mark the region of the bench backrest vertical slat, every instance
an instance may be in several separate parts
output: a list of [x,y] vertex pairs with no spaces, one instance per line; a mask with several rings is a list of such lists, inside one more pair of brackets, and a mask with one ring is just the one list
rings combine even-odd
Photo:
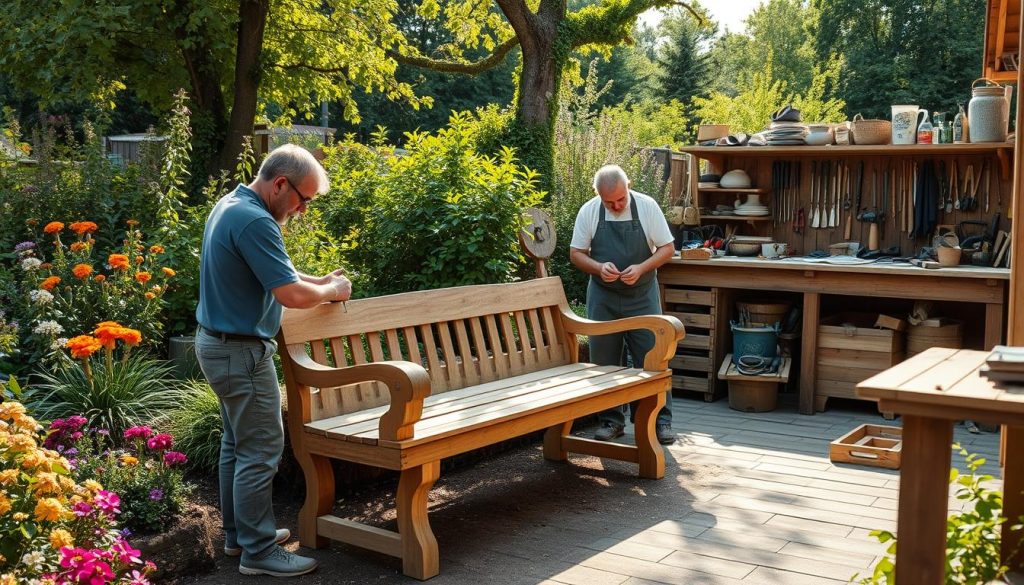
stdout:
[[503,343],[498,329],[497,320],[502,317],[499,315],[486,315],[483,318],[489,345],[491,349],[497,378],[504,378],[509,376],[511,371],[510,356],[508,349],[508,345]]
[[[303,349],[314,361],[330,367],[343,367],[387,360],[406,360],[424,366],[430,377],[432,395],[573,362],[577,359],[571,350],[575,340],[565,336],[559,312],[568,308],[559,278],[552,277],[509,284],[460,287],[349,301],[347,312],[336,303],[305,310],[285,310],[281,338],[291,352]],[[390,401],[390,392],[382,383],[366,382],[337,388],[309,388],[310,417],[314,420],[385,405]]]

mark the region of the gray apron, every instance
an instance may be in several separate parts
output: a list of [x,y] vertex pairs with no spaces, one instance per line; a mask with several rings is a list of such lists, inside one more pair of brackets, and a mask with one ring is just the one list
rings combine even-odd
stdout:
[[[642,275],[632,287],[619,280],[609,283],[602,281],[599,275],[590,275],[587,292],[587,317],[593,320],[604,321],[631,316],[661,314],[661,305],[655,270]],[[612,262],[621,271],[634,264],[639,264],[653,256],[639,218],[635,195],[630,191],[630,211],[632,220],[607,222],[605,206],[600,206],[598,226],[591,243],[590,257],[599,263]],[[627,365],[626,352],[627,347],[634,367],[642,367],[646,353],[654,346],[654,334],[647,330],[632,330],[627,332],[589,337],[590,360],[597,365]],[[625,421],[625,406],[603,412],[599,416],[600,421],[623,425]],[[669,391],[665,407],[657,414],[658,424],[671,422],[671,394]]]

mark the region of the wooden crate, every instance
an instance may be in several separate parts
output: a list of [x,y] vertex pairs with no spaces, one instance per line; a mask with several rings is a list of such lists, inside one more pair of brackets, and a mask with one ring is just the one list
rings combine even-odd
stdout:
[[716,368],[724,341],[717,332],[722,331],[721,323],[725,316],[719,314],[719,308],[726,305],[721,301],[723,291],[713,288],[666,285],[661,288],[664,313],[678,318],[684,325],[686,332],[684,339],[679,342],[676,354],[669,363],[673,371],[672,383],[673,389],[703,393],[706,401],[714,401],[719,384],[716,374]]
[[901,462],[902,438],[902,429],[898,427],[863,424],[844,436],[831,442],[830,447],[830,460],[834,463],[848,463],[881,467],[891,469],[899,469]]
[[815,407],[818,412],[824,410],[828,397],[856,398],[855,390],[856,384],[902,361],[905,353],[905,332],[873,328],[878,315],[862,313],[843,313],[821,319],[818,330],[815,399]]

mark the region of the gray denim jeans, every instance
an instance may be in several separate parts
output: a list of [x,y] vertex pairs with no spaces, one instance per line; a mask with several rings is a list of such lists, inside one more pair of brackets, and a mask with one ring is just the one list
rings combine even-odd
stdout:
[[196,337],[196,353],[201,369],[219,399],[223,428],[219,464],[219,491],[226,547],[240,546],[249,557],[257,557],[274,546],[276,526],[272,505],[272,481],[283,453],[284,433],[281,412],[281,397],[273,361],[277,346],[275,341],[252,341],[222,340],[200,330]]

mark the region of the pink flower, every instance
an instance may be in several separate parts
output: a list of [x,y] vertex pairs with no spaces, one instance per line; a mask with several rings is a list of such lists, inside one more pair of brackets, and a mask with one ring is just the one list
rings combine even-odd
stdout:
[[109,517],[113,517],[120,514],[120,497],[116,493],[105,490],[99,490],[94,499],[94,503],[99,510]]
[[185,464],[187,461],[187,456],[183,453],[176,451],[166,451],[164,455],[164,464],[168,467]]
[[128,585],[151,585],[145,574],[137,570],[133,570],[129,575],[131,579]]
[[170,434],[162,433],[149,438],[147,442],[147,447],[152,450],[159,451],[169,450],[173,443],[173,438]]
[[139,425],[131,427],[125,430],[123,434],[124,438],[129,440],[137,438],[147,439],[153,435],[153,431],[151,427]]
[[138,564],[142,563],[139,550],[132,548],[128,542],[122,538],[120,538],[115,541],[111,547],[112,552],[117,556],[118,561],[124,564]]
[[86,502],[78,502],[72,507],[74,514],[78,517],[83,517],[89,515],[92,511],[92,506]]

